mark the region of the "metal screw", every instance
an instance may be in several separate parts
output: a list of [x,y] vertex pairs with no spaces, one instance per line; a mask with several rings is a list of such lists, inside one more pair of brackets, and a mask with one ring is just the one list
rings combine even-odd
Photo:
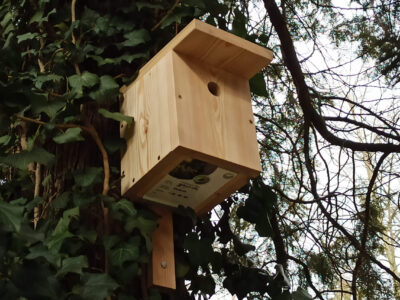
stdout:
[[168,268],[167,267],[167,262],[166,261],[162,261],[161,263],[161,267],[164,269]]

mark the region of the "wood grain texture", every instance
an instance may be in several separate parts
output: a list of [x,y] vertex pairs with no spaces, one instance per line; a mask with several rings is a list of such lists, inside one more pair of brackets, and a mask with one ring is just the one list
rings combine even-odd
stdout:
[[176,289],[175,263],[174,254],[173,231],[173,225],[172,214],[169,208],[157,206],[152,206],[153,211],[161,217],[158,220],[158,226],[153,234],[152,239],[153,248],[151,270],[151,284],[154,286],[170,289]]
[[[173,53],[174,78],[176,93],[181,96],[176,102],[179,137],[179,145],[203,153],[255,170],[260,172],[260,160],[250,97],[250,93],[248,81],[223,70],[205,64],[184,56]],[[210,81],[218,86],[218,96],[213,95],[208,88]]]
[[141,76],[132,84],[127,89],[124,96],[124,100],[120,110],[123,113],[134,117],[135,123],[134,127],[129,127],[123,124],[121,130],[121,136],[125,138],[127,142],[127,150],[121,158],[121,170],[124,175],[121,185],[123,194],[131,187],[133,183],[138,181],[151,169],[171,151],[178,146],[178,138],[176,130],[177,124],[176,116],[172,61],[172,53],[164,56],[162,60],[146,73]]
[[190,23],[171,41],[155,56],[140,70],[145,73],[155,65],[167,53],[172,51],[189,56],[202,62],[245,78],[249,79],[257,73],[264,67],[269,64],[273,57],[272,51],[227,32],[205,23],[195,19]]

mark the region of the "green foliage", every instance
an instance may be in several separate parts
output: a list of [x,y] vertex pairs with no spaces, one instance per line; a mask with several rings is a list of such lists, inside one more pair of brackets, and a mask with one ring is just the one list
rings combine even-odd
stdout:
[[251,90],[254,94],[262,97],[266,97],[268,96],[266,88],[266,84],[262,73],[259,73],[250,79],[250,86]]
[[19,232],[21,228],[21,224],[23,220],[23,218],[24,206],[16,205],[2,201],[1,203],[0,201],[0,217],[1,223],[7,226],[8,224],[11,228],[9,229]]
[[110,293],[118,287],[118,284],[106,274],[93,274],[87,273],[82,276],[81,285],[72,291],[83,299],[93,300],[102,299],[106,298]]
[[251,223],[255,223],[255,228],[258,233],[261,237],[272,237],[274,233],[272,229],[271,224],[270,216],[271,210],[277,199],[276,195],[272,192],[271,188],[267,186],[260,180],[254,182],[254,184],[250,192],[249,198],[246,200],[245,205],[238,208],[237,212],[237,216]]
[[308,292],[301,288],[298,288],[292,295],[293,300],[310,300],[314,298],[308,293]]
[[54,137],[53,136],[53,141],[57,143],[57,144],[61,144],[79,141],[83,141],[84,139],[81,135],[82,129],[80,128],[69,128],[63,133]]
[[124,121],[128,124],[132,124],[133,120],[133,118],[128,116],[126,116],[118,112],[110,112],[107,110],[103,109],[99,109],[99,111],[98,112],[106,118],[113,119],[113,120],[121,122]]
[[0,163],[1,163],[17,168],[25,170],[27,169],[29,164],[33,162],[36,162],[47,166],[51,166],[55,161],[55,156],[42,148],[36,147],[31,151],[24,151],[20,153],[14,154],[9,155],[5,157],[0,157]]
[[68,273],[76,273],[82,275],[83,273],[83,268],[88,268],[88,261],[86,256],[80,255],[82,256],[73,257],[69,257],[62,260],[61,266],[59,270],[56,275],[58,276],[62,276]]

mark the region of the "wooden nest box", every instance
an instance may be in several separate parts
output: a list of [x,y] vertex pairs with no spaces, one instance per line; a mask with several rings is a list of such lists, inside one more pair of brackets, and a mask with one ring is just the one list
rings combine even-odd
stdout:
[[134,117],[135,125],[131,127],[121,123],[121,134],[127,141],[127,151],[122,155],[121,169],[124,176],[122,180],[122,192],[128,199],[141,199],[170,206],[182,205],[191,207],[199,214],[206,212],[248,182],[250,178],[258,176],[261,169],[248,80],[257,73],[272,60],[272,52],[262,47],[195,19],[187,26],[140,70],[138,77],[124,92],[124,101],[121,108],[122,113]]

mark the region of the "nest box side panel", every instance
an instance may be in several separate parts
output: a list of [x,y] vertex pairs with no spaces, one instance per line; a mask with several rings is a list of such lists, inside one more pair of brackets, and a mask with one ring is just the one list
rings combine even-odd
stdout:
[[172,62],[172,56],[169,52],[150,69],[143,73],[129,86],[124,95],[124,101],[121,108],[121,112],[134,117],[135,124],[133,129],[126,126],[122,126],[121,131],[121,136],[125,138],[127,142],[127,149],[121,159],[121,171],[124,176],[121,183],[122,195],[134,186],[139,186],[135,188],[140,191],[140,185],[143,185],[142,178],[175,148],[178,144],[176,112]]
[[195,59],[174,53],[173,57],[175,84],[175,88],[178,95],[177,106],[177,113],[179,136],[179,144],[186,148],[239,165],[248,169],[252,177],[257,176],[261,169],[255,128],[254,124],[250,93],[248,80],[230,73],[205,64]]

